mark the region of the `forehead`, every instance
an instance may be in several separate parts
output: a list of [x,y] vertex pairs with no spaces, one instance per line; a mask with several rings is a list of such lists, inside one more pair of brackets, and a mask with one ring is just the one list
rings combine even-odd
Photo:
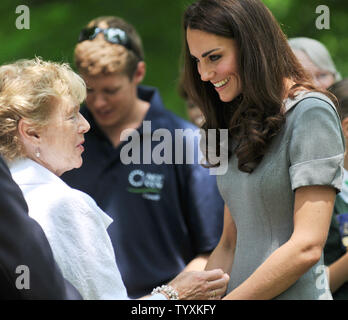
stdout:
[[129,80],[127,75],[123,74],[115,73],[113,74],[104,75],[92,76],[86,75],[82,75],[83,78],[86,83],[87,87],[100,87],[100,88],[104,87],[117,86],[123,84],[124,82]]
[[294,53],[299,61],[303,67],[305,69],[312,72],[319,72],[323,70],[321,69],[315,64],[313,62],[305,52],[301,50],[296,49],[295,48]]
[[219,49],[227,49],[225,48],[234,49],[238,48],[237,47],[235,39],[220,36],[200,30],[188,28],[186,32],[186,37],[188,46],[191,54],[197,57],[210,50],[218,48]]
[[73,99],[71,98],[73,97],[66,96],[62,96],[58,98],[52,98],[50,101],[51,107],[52,105],[51,111],[48,115],[48,121],[50,121],[51,125],[54,124],[58,124],[62,123],[67,115],[69,115],[74,112],[78,110],[79,110],[80,106],[79,104],[75,104]]
[[75,101],[71,96],[62,96],[56,104],[56,109],[58,110],[63,114],[68,113],[79,110],[80,106],[80,104]]

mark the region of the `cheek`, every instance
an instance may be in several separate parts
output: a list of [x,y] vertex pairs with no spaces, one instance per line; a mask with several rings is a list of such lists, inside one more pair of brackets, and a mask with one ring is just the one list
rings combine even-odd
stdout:
[[201,75],[201,70],[200,65],[201,64],[197,63],[196,68],[199,75]]
[[334,85],[335,79],[333,75],[330,75],[328,78],[326,83],[327,87],[327,88],[331,86],[333,83]]
[[218,65],[216,69],[217,73],[226,75],[237,75],[238,77],[238,69],[236,64],[231,62],[229,63],[222,63]]
[[119,94],[116,95],[112,96],[111,95],[108,99],[109,103],[115,107],[116,107],[122,103],[126,98]]

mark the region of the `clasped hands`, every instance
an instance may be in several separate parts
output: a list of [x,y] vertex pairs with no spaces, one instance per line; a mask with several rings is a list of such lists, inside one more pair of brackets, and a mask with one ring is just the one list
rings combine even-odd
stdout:
[[229,280],[229,275],[225,273],[220,269],[213,269],[215,270],[204,271],[200,271],[182,272],[169,283],[179,294],[179,300],[215,300],[220,299],[225,294]]

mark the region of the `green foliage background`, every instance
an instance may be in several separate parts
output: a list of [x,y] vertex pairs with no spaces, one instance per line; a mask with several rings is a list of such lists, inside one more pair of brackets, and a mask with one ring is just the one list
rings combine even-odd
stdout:
[[[177,83],[179,71],[179,60],[182,44],[182,32],[181,28],[182,16],[185,7],[195,1],[185,0],[107,0],[103,1],[89,0],[29,0],[25,1],[1,0],[0,5],[0,37],[2,45],[0,51],[0,64],[13,61],[22,58],[32,58],[36,55],[48,60],[73,62],[73,51],[80,29],[90,20],[101,15],[117,15],[124,18],[135,26],[143,39],[148,70],[144,83],[150,85],[158,87],[167,107],[180,116],[186,117],[185,104],[179,96],[177,90]],[[328,48],[339,70],[343,76],[348,76],[348,39],[346,35],[348,31],[348,2],[344,0],[329,0],[325,1],[305,0],[263,0],[275,15],[288,37],[303,36],[311,37],[323,42]],[[25,4],[30,8],[30,30],[17,30],[15,23],[20,14],[15,14],[16,6]],[[320,5],[327,5],[330,10],[330,30],[318,30],[315,25],[315,21],[320,14],[315,13],[316,7]]]

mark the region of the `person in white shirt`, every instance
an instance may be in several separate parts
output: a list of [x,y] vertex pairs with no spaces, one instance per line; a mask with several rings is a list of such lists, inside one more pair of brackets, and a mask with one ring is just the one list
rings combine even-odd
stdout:
[[[112,223],[112,219],[99,208],[91,197],[84,193],[69,187],[58,177],[65,172],[81,166],[84,139],[84,135],[90,128],[89,124],[79,112],[80,105],[86,96],[86,87],[82,78],[72,71],[68,64],[47,62],[38,58],[31,60],[22,60],[0,67],[0,153],[8,163],[15,182],[20,186],[29,207],[29,215],[41,225],[51,245],[54,257],[64,276],[68,280],[76,287],[84,299],[129,299],[117,266],[113,249],[107,230],[108,226]],[[228,276],[219,269],[207,272],[193,272],[180,274],[166,286],[155,288],[151,299],[219,299],[227,289]]]

